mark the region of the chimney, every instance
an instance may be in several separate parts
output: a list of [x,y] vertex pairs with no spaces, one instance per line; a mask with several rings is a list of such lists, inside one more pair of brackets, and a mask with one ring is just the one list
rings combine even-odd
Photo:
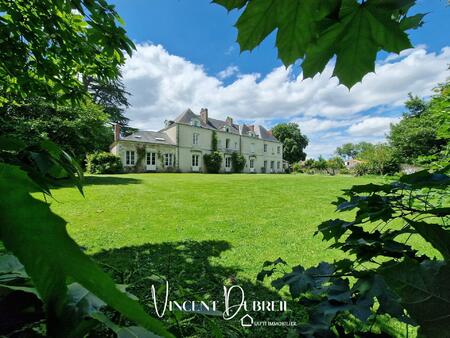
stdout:
[[206,108],[202,108],[200,112],[200,117],[203,123],[207,124],[208,122],[208,109]]
[[114,141],[117,141],[121,139],[121,125],[117,123],[115,124],[114,125]]
[[227,125],[232,126],[233,124],[233,118],[228,116],[226,119],[226,121]]

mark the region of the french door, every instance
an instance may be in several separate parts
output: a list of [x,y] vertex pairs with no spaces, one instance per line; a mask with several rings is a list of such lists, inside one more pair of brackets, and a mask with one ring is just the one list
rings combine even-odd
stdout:
[[156,169],[156,153],[154,152],[147,152],[146,155],[146,170],[151,171],[155,171]]

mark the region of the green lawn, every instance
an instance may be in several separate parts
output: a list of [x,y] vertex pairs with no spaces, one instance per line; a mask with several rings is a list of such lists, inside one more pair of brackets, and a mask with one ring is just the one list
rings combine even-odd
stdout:
[[197,242],[212,241],[225,241],[229,247],[220,256],[212,261],[217,264],[239,267],[241,276],[254,278],[265,260],[280,257],[293,264],[309,265],[334,258],[337,251],[325,250],[328,245],[312,235],[321,221],[337,216],[333,202],[343,189],[355,184],[370,183],[373,179],[342,176],[268,175],[210,175],[188,174],[131,174],[127,175],[95,176],[87,177],[84,199],[75,188],[61,188],[53,192],[55,199],[52,203],[52,209],[67,220],[69,233],[91,253],[131,246],[192,240]]
[[[142,174],[87,176],[84,199],[75,188],[61,187],[53,191],[52,209],[67,220],[69,232],[78,243],[114,277],[117,282],[131,285],[131,291],[138,296],[141,302],[151,310],[150,285],[165,279],[169,280],[173,298],[183,299],[208,295],[216,298],[222,296],[223,284],[237,283],[245,287],[247,299],[275,299],[279,296],[267,284],[256,283],[256,277],[264,261],[281,257],[292,265],[299,264],[310,266],[325,260],[331,261],[339,257],[339,252],[327,248],[330,243],[322,242],[320,236],[312,237],[318,224],[326,219],[338,217],[331,203],[341,194],[341,190],[356,184],[364,184],[382,179],[378,178],[356,178],[347,176],[267,175]],[[177,318],[167,322],[177,335],[194,336],[203,336],[212,329],[207,325],[216,325],[209,319],[197,319],[197,329]],[[263,328],[246,331],[238,325],[221,320],[217,322],[226,335],[267,335]],[[289,304],[291,319],[302,320],[303,312],[294,304]],[[285,329],[271,329],[268,336],[275,336],[286,333]],[[199,327],[204,328],[205,332],[199,332]]]

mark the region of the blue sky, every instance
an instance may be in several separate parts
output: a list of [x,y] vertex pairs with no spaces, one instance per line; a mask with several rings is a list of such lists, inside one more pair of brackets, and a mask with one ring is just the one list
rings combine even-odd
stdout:
[[[229,114],[242,121],[260,123],[269,127],[280,121],[296,121],[311,140],[310,156],[315,157],[322,154],[328,157],[339,142],[366,140],[380,143],[389,123],[397,121],[403,109],[401,105],[409,90],[426,97],[434,85],[445,78],[446,65],[450,63],[450,50],[442,50],[449,45],[450,11],[446,0],[419,0],[414,12],[427,12],[424,27],[409,33],[415,48],[398,58],[381,53],[378,58],[380,79],[368,76],[348,94],[326,73],[321,78],[301,82],[297,77],[301,71],[297,66],[286,71],[281,65],[274,47],[274,34],[264,41],[262,45],[252,52],[240,53],[236,39],[237,31],[233,26],[238,16],[236,11],[229,13],[223,8],[206,0],[114,0],[118,11],[125,21],[128,34],[138,46],[138,51],[124,68],[124,79],[128,89],[133,95],[131,102],[133,106],[130,110],[131,125],[147,129],[158,129],[166,118],[172,118],[188,107],[195,111],[204,106],[209,107],[211,116],[222,117]],[[404,82],[394,83],[388,76],[398,72],[397,78],[404,76]],[[392,88],[384,88],[379,84],[382,80],[391,82]],[[354,97],[369,92],[366,102]],[[381,95],[372,95],[376,89]],[[382,91],[392,89],[383,95]]]

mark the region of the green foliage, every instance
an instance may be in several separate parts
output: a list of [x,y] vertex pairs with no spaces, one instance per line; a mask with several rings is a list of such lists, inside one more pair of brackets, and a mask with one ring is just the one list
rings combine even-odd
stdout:
[[54,107],[56,106],[47,103],[43,100],[33,100],[21,106],[7,105],[0,108],[3,112],[0,116],[0,133],[9,137],[17,138],[30,144],[39,142],[42,140],[50,140],[62,147],[66,151],[74,155],[77,160],[81,162],[85,160],[87,154],[98,151],[107,150],[113,139],[113,134],[111,128],[107,126],[108,116],[101,107],[89,101],[81,102],[77,106],[67,105]]
[[212,151],[210,154],[206,154],[203,156],[205,167],[208,173],[217,173],[220,171],[222,160],[222,155],[220,152],[216,151]]
[[373,146],[373,144],[364,141],[356,144],[350,143],[346,143],[339,147],[337,147],[335,153],[341,157],[347,159],[353,159],[357,157],[362,153],[369,151],[370,151]]
[[213,131],[212,134],[211,146],[212,152],[218,151],[217,150],[218,144],[218,140],[216,131]]
[[383,144],[378,144],[373,146],[359,155],[359,157],[363,162],[356,165],[355,172],[360,175],[363,174],[388,175],[393,175],[397,173],[400,169],[400,164],[399,160],[394,151],[390,146]]
[[[49,336],[53,329],[48,327],[42,327],[42,322],[46,321],[43,301],[23,266],[15,256],[8,254],[0,255],[0,291],[4,301],[14,300],[15,304],[6,311],[2,311],[2,320],[0,332],[7,335],[13,335],[18,332],[34,336],[39,332],[44,336]],[[117,333],[121,330],[127,330],[132,328],[123,327],[114,323],[102,312],[107,304],[87,290],[78,283],[67,284],[67,295],[60,312],[65,316],[62,329],[58,327],[57,335],[67,334],[68,337],[82,336],[102,324]],[[139,327],[142,333],[141,337],[151,336],[151,332]],[[119,289],[124,289],[123,285],[115,285]]]
[[410,92],[408,95],[409,99],[405,102],[405,106],[408,110],[409,111],[408,116],[419,116],[427,110],[428,106],[427,102],[417,96],[413,96]]
[[292,166],[292,171],[296,173],[302,173],[303,171],[303,165],[302,167],[301,163],[294,163]]
[[119,173],[123,170],[123,166],[120,158],[113,154],[106,152],[96,152],[98,153],[89,154],[87,157],[87,171],[92,174],[110,174]]
[[[139,172],[140,171],[144,170],[143,166],[143,162],[145,158],[146,154],[146,150],[145,145],[137,145],[136,149],[137,159],[136,157],[136,162],[134,166],[135,171]],[[173,166],[175,166],[175,155],[173,161]]]
[[320,155],[318,159],[313,163],[312,168],[317,170],[320,171],[325,171],[328,167],[328,162]]
[[341,170],[341,169],[345,168],[345,165],[343,160],[339,157],[334,157],[327,160],[327,165],[326,167],[330,170],[332,175],[335,175],[337,171]]
[[245,8],[236,22],[238,33],[237,40],[242,51],[255,49],[270,33],[277,29],[276,44],[279,57],[286,66],[293,64],[297,59],[303,59],[302,65],[304,77],[311,77],[323,71],[329,60],[336,56],[336,62],[333,73],[341,83],[350,88],[362,79],[365,74],[373,72],[377,53],[381,50],[388,52],[399,53],[403,50],[412,47],[406,31],[421,26],[424,14],[419,14],[407,17],[407,12],[415,4],[415,0],[399,1],[387,1],[371,0],[360,2],[353,0],[327,0],[323,1],[305,0],[287,0],[283,1],[269,0],[238,1],[234,0],[216,0],[212,1],[230,10]]
[[94,79],[93,77],[85,78],[83,82],[88,87],[88,91],[94,102],[102,107],[108,116],[111,123],[117,123],[125,127],[128,123],[129,119],[124,114],[124,110],[130,106],[128,99],[129,93],[126,91],[121,79],[121,75],[120,73],[116,79],[110,79],[106,80],[98,79]]
[[[7,249],[13,252],[25,267],[32,280],[41,299],[46,305],[47,319],[47,328],[49,335],[66,336],[67,332],[77,331],[67,323],[68,317],[65,311],[65,303],[67,291],[67,282],[69,278],[79,283],[92,292],[105,302],[131,319],[151,330],[163,334],[167,334],[159,322],[147,315],[137,303],[118,290],[108,275],[103,272],[81,251],[77,245],[67,234],[64,220],[50,211],[49,205],[30,196],[30,192],[36,190],[36,185],[29,178],[26,173],[16,166],[5,164],[0,164],[0,191],[5,197],[8,193],[9,198],[3,200],[0,205],[2,216],[2,221],[0,229],[0,238]],[[19,204],[21,208],[15,208]]]
[[448,116],[450,115],[450,81],[435,88],[436,94],[428,103],[416,97],[410,96],[410,98],[405,104],[409,110],[398,124],[392,125],[388,137],[390,143],[394,149],[396,154],[403,162],[410,163],[421,162],[425,164],[442,159],[448,158],[448,149],[450,141],[450,121]]
[[20,0],[14,1],[0,0],[0,9],[1,26],[0,35],[0,104],[27,103],[32,97],[45,98],[50,102],[60,102],[64,104],[69,100],[78,100],[84,97],[87,87],[82,83],[82,78],[92,77],[100,79],[116,79],[119,73],[119,66],[125,61],[125,53],[131,55],[134,45],[126,36],[125,31],[120,25],[122,21],[112,6],[103,0],[87,1],[89,0],[62,1],[46,0]]
[[283,145],[283,159],[287,161],[291,164],[306,159],[306,154],[304,150],[308,144],[308,139],[305,135],[301,134],[298,124],[294,123],[282,123],[277,125],[272,129],[272,133],[274,137],[278,139]]
[[[293,298],[308,307],[309,322],[299,326],[299,332],[307,336],[326,335],[335,332],[356,335],[370,334],[371,326],[365,324],[375,320],[376,316],[387,315],[406,323],[420,326],[419,333],[430,338],[450,330],[450,306],[450,293],[447,285],[450,277],[450,209],[447,205],[449,195],[450,177],[438,172],[421,171],[410,175],[403,176],[399,181],[388,184],[371,184],[355,186],[345,191],[344,198],[340,197],[336,203],[338,211],[351,213],[353,220],[332,219],[320,224],[316,233],[321,233],[325,241],[334,240],[330,248],[339,249],[349,257],[333,263],[321,263],[316,267],[306,269],[301,266],[293,267],[290,273],[278,267],[287,264],[281,259],[264,263],[264,268],[258,276],[260,280],[269,277],[275,278],[271,283],[278,291],[287,286]],[[436,257],[430,256],[412,247],[411,236],[419,237],[433,246],[439,253]],[[355,317],[360,324],[349,326],[345,323]],[[351,277],[355,283],[350,284]]]
[[246,162],[246,160],[244,156],[243,155],[236,152],[233,152],[231,156],[232,166],[233,172],[238,173],[242,172],[245,166]]

